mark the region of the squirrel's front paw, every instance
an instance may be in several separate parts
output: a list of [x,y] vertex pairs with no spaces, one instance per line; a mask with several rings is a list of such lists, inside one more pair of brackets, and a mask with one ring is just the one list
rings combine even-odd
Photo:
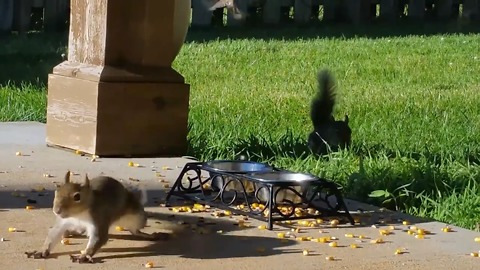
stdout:
[[35,259],[46,258],[48,257],[50,253],[49,250],[44,250],[43,252],[35,251],[29,252],[25,252],[25,253],[27,256],[27,258],[31,258],[31,257]]
[[79,254],[77,255],[70,255],[71,260],[72,262],[85,263],[93,263],[93,260],[92,256],[83,254]]

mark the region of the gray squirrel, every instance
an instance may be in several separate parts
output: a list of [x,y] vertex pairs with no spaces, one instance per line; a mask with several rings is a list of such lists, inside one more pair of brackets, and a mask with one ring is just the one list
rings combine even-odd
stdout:
[[87,234],[88,242],[86,247],[79,255],[70,255],[72,261],[80,263],[93,263],[93,257],[107,242],[109,238],[109,228],[114,224],[119,225],[138,238],[151,241],[164,240],[168,239],[168,234],[159,232],[148,234],[141,231],[147,224],[147,215],[144,209],[144,205],[147,199],[145,190],[141,190],[141,194],[137,194],[115,179],[107,176],[99,176],[90,180],[86,174],[84,184],[70,182],[70,171],[68,171],[63,184],[57,187],[53,203],[53,211],[56,217],[56,222],[49,230],[41,251],[25,252],[27,257],[40,258],[48,258],[55,245],[59,243],[62,238],[72,233],[77,234]]
[[337,151],[341,148],[349,147],[351,143],[351,129],[349,126],[349,119],[347,114],[343,120],[335,120],[333,113],[332,115],[336,99],[336,86],[333,77],[328,70],[321,70],[318,74],[318,92],[311,102],[310,115],[313,126],[313,130],[308,137],[308,148],[314,153],[320,155],[326,154],[330,151]]

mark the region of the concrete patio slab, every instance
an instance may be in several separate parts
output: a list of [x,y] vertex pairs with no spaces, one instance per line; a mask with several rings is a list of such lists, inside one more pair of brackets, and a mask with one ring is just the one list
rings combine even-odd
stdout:
[[[21,122],[17,123],[0,123],[0,237],[5,239],[0,244],[1,249],[0,260],[3,269],[143,269],[142,265],[151,260],[157,269],[194,269],[198,270],[225,269],[372,269],[479,269],[480,259],[468,254],[480,251],[480,243],[473,242],[475,237],[480,237],[480,233],[452,226],[455,232],[445,233],[440,230],[445,224],[433,221],[426,221],[399,213],[387,211],[352,201],[347,201],[350,210],[361,208],[372,213],[357,215],[364,224],[356,226],[341,225],[337,228],[332,228],[326,223],[313,228],[303,228],[296,236],[314,237],[333,236],[338,238],[338,247],[331,247],[325,243],[276,238],[278,232],[289,233],[290,229],[283,226],[275,226],[273,231],[261,230],[256,227],[263,222],[251,219],[247,221],[251,226],[247,228],[241,228],[235,224],[239,216],[216,218],[209,213],[174,213],[167,208],[159,206],[159,202],[165,195],[165,183],[159,181],[158,172],[171,185],[188,159],[184,158],[151,158],[135,159],[119,158],[99,159],[92,163],[90,156],[81,156],[71,152],[45,146],[45,125],[38,123]],[[146,232],[165,229],[165,224],[179,229],[170,240],[155,242],[134,240],[125,233],[112,231],[111,240],[96,257],[99,263],[91,265],[80,265],[70,262],[68,254],[76,253],[86,245],[86,238],[71,238],[72,245],[59,245],[53,252],[51,259],[41,260],[27,259],[23,252],[41,248],[48,229],[54,222],[54,216],[51,210],[55,182],[61,182],[67,169],[79,174],[73,178],[80,181],[86,172],[92,177],[103,173],[118,178],[125,182],[144,185],[148,189],[149,200],[147,210],[152,212]],[[418,239],[406,233],[407,226],[398,222],[407,219],[413,224],[432,232],[423,239]],[[387,228],[388,224],[396,227],[392,235],[380,236],[378,228]],[[197,224],[200,216],[205,218],[205,225],[197,225],[201,230],[192,231],[187,225]],[[37,201],[33,210],[25,210],[28,199]],[[364,235],[368,239],[346,238],[345,234]],[[387,223],[374,228],[370,225],[381,218]],[[373,245],[370,240],[382,237],[385,243]],[[139,163],[143,167],[128,167],[128,161]],[[393,254],[398,247],[407,252],[400,255]],[[310,256],[301,255],[305,248],[311,252]],[[9,227],[16,227],[19,232],[8,232]],[[335,261],[326,261],[325,256],[333,256]],[[352,249],[349,244],[357,244],[360,248]],[[41,187],[46,189],[40,192],[33,190]]]

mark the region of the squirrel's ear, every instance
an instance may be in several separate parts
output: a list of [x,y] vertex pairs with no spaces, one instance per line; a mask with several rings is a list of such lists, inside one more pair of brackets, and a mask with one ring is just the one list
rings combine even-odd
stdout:
[[347,125],[349,121],[349,119],[348,115],[345,115],[345,117],[344,121]]
[[85,174],[84,186],[87,187],[91,186],[90,185],[90,181],[87,174]]
[[68,170],[65,176],[65,183],[70,183],[70,177],[71,173],[70,170]]

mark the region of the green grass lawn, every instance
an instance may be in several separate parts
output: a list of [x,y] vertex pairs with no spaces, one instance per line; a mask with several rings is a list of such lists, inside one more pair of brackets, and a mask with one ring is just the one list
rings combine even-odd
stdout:
[[[244,34],[234,30],[229,39],[219,32],[192,31],[173,66],[191,83],[189,154],[202,159],[233,158],[243,153],[253,160],[266,161],[284,168],[312,173],[332,179],[343,185],[348,197],[378,204],[391,197],[372,198],[367,195],[375,190],[387,190],[396,200],[386,200],[385,206],[421,216],[426,216],[472,229],[480,220],[480,190],[478,186],[480,175],[480,75],[480,34],[445,34],[411,35],[404,33],[389,36],[387,31],[377,31],[356,37],[351,33],[342,35],[341,30],[320,32],[309,29],[288,29],[272,34],[273,30],[248,30],[250,38],[241,38]],[[28,120],[45,121],[46,90],[44,86],[47,74],[55,64],[61,61],[60,54],[65,51],[64,38],[38,35],[27,38],[9,38],[0,45],[0,65],[0,121]],[[319,158],[308,154],[305,147],[306,137],[312,128],[309,116],[309,103],[316,90],[316,74],[320,68],[329,68],[336,76],[339,88],[336,116],[349,115],[353,132],[353,147],[349,150]]]

